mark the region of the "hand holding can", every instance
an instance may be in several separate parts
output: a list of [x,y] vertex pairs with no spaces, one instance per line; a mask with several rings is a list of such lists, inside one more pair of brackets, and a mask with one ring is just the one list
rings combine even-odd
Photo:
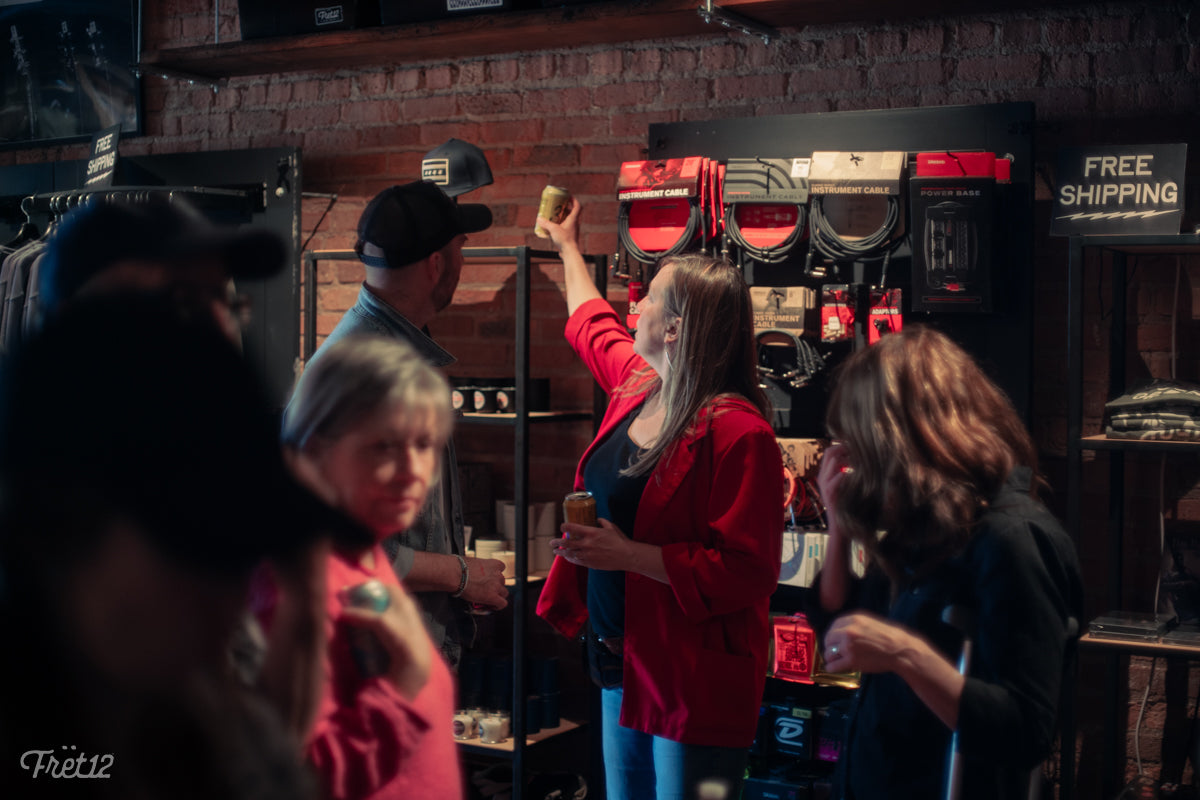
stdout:
[[[350,633],[351,647],[355,661],[363,677],[371,677],[385,673],[390,663],[390,656],[378,638],[369,630],[357,628]],[[391,598],[387,587],[379,580],[372,579],[341,591],[340,598],[345,606],[364,609],[381,614],[389,608]]]
[[[543,190],[540,201],[538,212],[538,216],[546,219],[556,224],[562,223],[570,211],[572,204],[572,196],[569,190],[558,186],[547,185]],[[534,233],[540,238],[550,238],[550,234],[539,225],[535,224]]]
[[593,527],[597,526],[596,500],[590,491],[580,491],[567,494],[563,502],[564,518],[565,522]]

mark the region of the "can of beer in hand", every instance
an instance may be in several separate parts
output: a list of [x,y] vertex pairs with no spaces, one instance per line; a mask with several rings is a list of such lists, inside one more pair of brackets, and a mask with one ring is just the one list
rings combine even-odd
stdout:
[[[371,631],[363,628],[353,628],[349,635],[352,654],[361,675],[366,678],[382,674],[386,671],[390,663],[390,656],[382,644]],[[341,599],[344,605],[383,613],[390,605],[390,592],[383,583],[374,578],[361,584],[341,590]]]
[[[572,196],[570,192],[565,188],[548,185],[542,191],[538,212],[538,216],[545,218],[557,224],[562,222],[570,211]],[[549,234],[543,228],[535,224],[534,234],[541,238],[549,238]]]
[[590,491],[580,491],[567,494],[563,502],[564,519],[566,522],[593,527],[597,526],[596,500]]

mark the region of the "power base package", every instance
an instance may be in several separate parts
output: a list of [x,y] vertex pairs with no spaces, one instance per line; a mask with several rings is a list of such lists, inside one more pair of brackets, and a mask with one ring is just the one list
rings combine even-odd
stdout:
[[996,209],[996,185],[998,179],[1007,180],[1009,162],[990,153],[965,152],[957,153],[918,153],[916,173],[909,181],[909,207],[913,247],[911,309],[915,311],[952,312],[990,312],[993,308],[993,274],[992,251]]

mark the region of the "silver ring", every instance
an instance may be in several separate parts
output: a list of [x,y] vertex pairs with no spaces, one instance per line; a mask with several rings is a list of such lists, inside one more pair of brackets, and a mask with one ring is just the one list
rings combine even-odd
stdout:
[[833,645],[830,649],[830,653],[835,656],[839,653],[839,649],[837,645]]

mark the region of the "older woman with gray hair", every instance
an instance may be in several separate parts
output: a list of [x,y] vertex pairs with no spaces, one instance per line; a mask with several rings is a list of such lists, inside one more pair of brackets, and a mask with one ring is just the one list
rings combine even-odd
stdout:
[[[336,342],[302,375],[283,419],[283,440],[297,472],[331,503],[369,529],[377,543],[364,549],[335,548],[329,557],[326,576],[326,629],[325,678],[315,723],[306,743],[306,753],[328,797],[403,797],[407,800],[461,798],[462,788],[457,752],[451,731],[454,691],[450,671],[431,641],[412,596],[401,586],[378,542],[411,526],[439,472],[440,453],[451,432],[453,419],[447,380],[404,342],[376,337],[357,337]],[[270,608],[262,614],[269,625]],[[358,607],[364,598],[370,607]]]

